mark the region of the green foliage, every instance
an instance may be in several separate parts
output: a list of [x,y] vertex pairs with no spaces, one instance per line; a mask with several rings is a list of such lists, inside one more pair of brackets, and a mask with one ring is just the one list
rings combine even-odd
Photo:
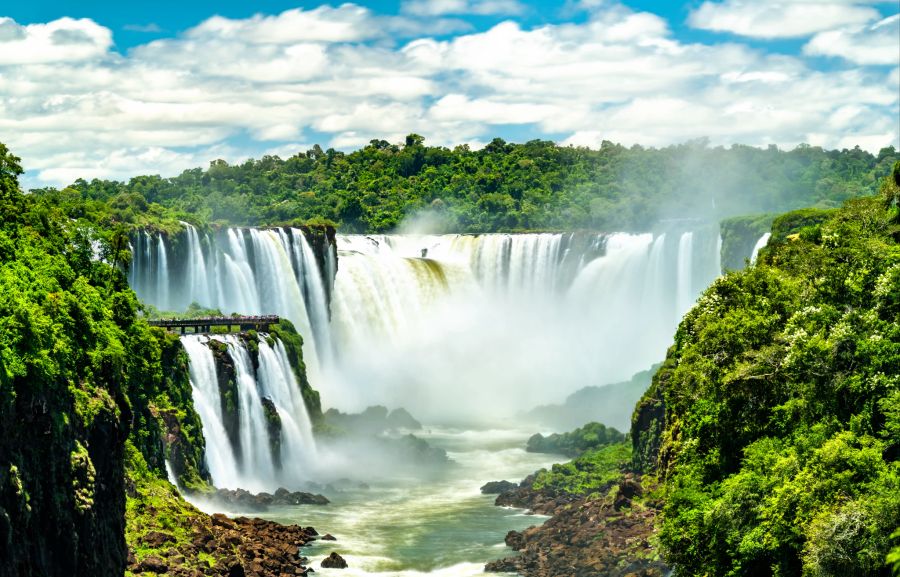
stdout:
[[880,178],[888,174],[900,155],[890,146],[875,156],[859,149],[830,151],[804,145],[788,151],[740,146],[709,148],[703,140],[660,149],[621,146],[605,141],[599,150],[560,146],[540,139],[517,145],[496,138],[483,149],[428,147],[420,135],[411,134],[402,146],[375,139],[367,146],[350,154],[317,146],[284,160],[273,155],[231,166],[217,159],[206,169],[189,169],[177,177],[139,176],[125,182],[79,180],[63,190],[43,189],[34,192],[73,218],[92,222],[109,231],[117,225],[171,233],[180,229],[180,219],[197,224],[274,225],[308,223],[336,223],[347,232],[380,232],[394,229],[408,219],[426,213],[443,228],[459,232],[592,229],[646,230],[662,218],[719,218],[739,214],[786,211],[806,206],[832,208],[849,198],[876,193]]
[[572,457],[576,457],[587,451],[597,449],[610,444],[625,442],[626,436],[615,429],[596,422],[592,422],[570,432],[560,434],[554,433],[546,437],[537,433],[528,440],[526,450],[530,452],[543,453],[557,453]]
[[[126,514],[125,537],[138,562],[150,556],[165,558],[168,551],[193,542],[193,528],[201,525],[206,516],[183,499],[171,484],[153,474],[141,454],[133,444],[126,442],[127,471],[134,489],[126,501]],[[215,559],[208,555],[198,555],[196,559],[191,559],[186,565],[193,561],[201,568],[215,565]],[[172,540],[143,540],[144,536],[151,532],[164,534],[170,536]]]
[[[79,194],[68,206],[56,206],[44,195],[22,195],[15,179],[21,172],[17,159],[0,144],[0,317],[0,512],[7,538],[0,540],[0,557],[11,567],[42,574],[59,574],[59,566],[84,575],[116,574],[124,565],[125,441],[139,453],[147,474],[164,480],[166,457],[179,464],[178,474],[185,483],[203,485],[201,425],[192,405],[186,357],[177,337],[150,327],[137,317],[139,305],[122,272],[129,262],[127,236],[119,226],[104,229],[73,220],[67,210],[90,209]],[[178,459],[163,442],[164,434],[178,430]],[[94,240],[101,241],[100,258],[94,258]]]
[[719,278],[683,319],[670,352],[634,416],[635,464],[645,472],[655,471],[664,482],[665,505],[660,539],[666,558],[681,576],[886,576],[885,560],[891,549],[890,535],[900,524],[900,339],[900,249],[892,229],[893,210],[879,197],[851,200],[840,210],[801,210],[775,219],[770,247],[754,267]]
[[534,490],[545,490],[553,494],[586,495],[604,490],[620,479],[623,471],[631,458],[631,445],[625,442],[618,442],[587,451],[577,458],[566,463],[553,465],[551,470],[542,469],[536,474],[533,486]]
[[770,231],[774,217],[771,213],[762,215],[756,215],[732,217],[721,221],[720,229],[722,241],[721,256],[723,270],[739,270],[745,266],[744,260],[751,252],[762,235]]

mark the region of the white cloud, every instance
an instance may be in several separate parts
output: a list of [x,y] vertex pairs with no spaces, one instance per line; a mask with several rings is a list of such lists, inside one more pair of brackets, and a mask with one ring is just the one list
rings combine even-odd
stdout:
[[68,61],[83,61],[105,55],[113,44],[111,31],[98,25],[91,20],[64,18],[45,24],[35,24],[20,26],[11,19],[0,17],[0,65],[33,64],[38,63]]
[[496,15],[505,16],[522,14],[525,10],[525,6],[517,0],[405,0],[401,5],[402,12],[416,16],[425,16],[464,15],[468,14],[481,15]]
[[804,47],[804,54],[840,57],[855,63],[866,65],[896,65],[900,59],[900,13],[882,20],[870,26],[847,27],[816,34]]
[[[661,17],[605,1],[593,7],[586,21],[528,28],[509,20],[481,32],[444,35],[441,26],[457,26],[438,17],[382,16],[352,4],[236,20],[214,17],[181,35],[148,42],[123,55],[113,51],[110,31],[90,21],[63,20],[22,27],[8,19],[0,19],[0,44],[32,45],[32,53],[13,57],[0,49],[0,138],[25,160],[28,185],[66,184],[78,176],[126,178],[139,173],[174,174],[218,157],[231,161],[275,151],[289,155],[299,151],[297,143],[318,140],[337,148],[358,147],[375,138],[398,142],[409,132],[422,133],[431,144],[485,143],[496,135],[496,125],[528,124],[543,132],[565,135],[565,143],[595,145],[605,140],[661,146],[707,135],[714,144],[792,145],[804,141],[825,146],[843,146],[854,139],[871,150],[897,143],[898,68],[816,69],[804,57],[767,54],[736,42],[709,44],[680,42]],[[868,39],[896,22],[844,33],[840,56],[854,60],[854,47],[871,48]],[[398,46],[395,29],[411,30],[418,21],[442,40],[421,34]],[[57,42],[68,42],[64,51],[55,49],[54,34]]]
[[721,2],[706,1],[689,15],[688,22],[692,27],[719,32],[727,32],[748,37],[773,38],[803,37],[842,26],[866,23],[878,18],[878,11],[860,2],[842,1],[752,0],[725,0]]

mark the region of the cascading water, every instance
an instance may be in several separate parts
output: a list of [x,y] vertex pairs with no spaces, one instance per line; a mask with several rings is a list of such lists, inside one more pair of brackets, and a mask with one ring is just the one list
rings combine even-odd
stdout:
[[[477,490],[486,479],[518,479],[557,458],[524,452],[524,441],[534,430],[508,430],[503,418],[542,403],[557,403],[579,388],[624,380],[663,358],[681,316],[719,272],[721,241],[716,227],[651,234],[338,235],[336,249],[316,256],[300,229],[227,229],[204,235],[189,226],[179,239],[139,234],[133,238],[134,265],[129,279],[140,296],[161,308],[184,310],[192,301],[230,313],[275,313],[292,320],[305,339],[304,349],[312,380],[325,406],[355,411],[373,404],[407,408],[429,428],[417,434],[447,451],[455,466],[428,480],[382,476],[355,463],[344,464],[326,445],[317,453],[303,399],[282,343],[259,336],[254,358],[245,344],[249,335],[188,335],[181,337],[189,356],[194,403],[202,421],[208,467],[215,486],[270,492],[278,486],[296,488],[311,476],[327,481],[342,474],[371,483],[367,489],[343,491],[326,507],[291,508],[268,514],[277,521],[312,523],[340,535],[352,575],[481,575],[484,559],[503,553],[495,545],[511,526],[522,530],[535,519],[492,506]],[[316,564],[328,552],[314,548],[307,553]],[[465,418],[493,429],[467,430]],[[279,422],[277,440],[272,431],[272,421]],[[441,422],[464,427],[447,429]]]
[[755,263],[757,257],[760,250],[766,246],[771,236],[771,232],[765,232],[758,240],[754,246],[750,258],[750,264]]
[[[310,375],[326,405],[354,411],[370,404],[402,405],[424,416],[476,416],[507,408],[511,413],[533,403],[554,402],[583,386],[627,379],[662,358],[679,319],[719,271],[720,238],[713,228],[657,234],[338,235],[336,252],[329,250],[319,262],[300,229],[226,229],[206,236],[188,224],[177,247],[167,246],[168,238],[140,234],[134,239],[135,261],[130,280],[140,296],[160,308],[185,309],[192,301],[228,313],[278,314],[291,320],[305,339],[304,351]],[[144,251],[155,239],[156,257]]]
[[679,317],[688,310],[696,297],[692,289],[693,277],[693,232],[684,232],[680,238],[679,244],[677,272],[677,308],[676,312]]
[[[190,359],[190,376],[195,407],[201,419],[206,446],[206,460],[213,484],[219,487],[248,489],[255,491],[271,491],[280,486],[297,487],[310,478],[309,464],[316,453],[309,416],[283,344],[276,339],[271,346],[263,334],[258,341],[258,368],[255,368],[246,344],[238,335],[184,335],[181,339]],[[233,366],[237,403],[230,407],[223,402],[222,381],[228,382],[228,375],[220,375],[210,341],[216,341],[226,347],[225,353]],[[273,416],[266,412],[265,403],[270,403],[278,417],[278,437],[273,439],[271,423]],[[226,423],[236,417],[237,433],[229,435]]]

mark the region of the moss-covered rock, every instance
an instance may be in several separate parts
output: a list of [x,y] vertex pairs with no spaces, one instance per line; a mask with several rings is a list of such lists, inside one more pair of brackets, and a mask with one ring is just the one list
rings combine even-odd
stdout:
[[269,446],[273,462],[277,467],[281,467],[282,428],[281,418],[273,401],[267,397],[262,397],[261,402],[264,416],[266,420],[266,428],[269,442]]

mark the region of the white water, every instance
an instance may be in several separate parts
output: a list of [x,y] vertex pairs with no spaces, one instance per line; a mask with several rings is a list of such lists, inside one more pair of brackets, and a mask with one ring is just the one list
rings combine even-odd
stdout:
[[[245,343],[236,335],[186,335],[180,338],[190,358],[190,374],[195,407],[201,419],[206,446],[207,464],[214,486],[228,488],[242,488],[254,491],[273,491],[281,486],[298,487],[309,478],[308,464],[316,454],[309,417],[283,344],[277,340],[271,347],[263,335],[259,342],[259,369],[255,370]],[[223,415],[222,398],[214,356],[209,346],[210,338],[225,343],[228,356],[234,364],[237,390],[238,446],[233,444],[227,434]],[[281,420],[281,450],[278,461],[272,453],[267,422],[262,402],[263,397],[271,400]]]
[[557,402],[581,387],[625,380],[662,359],[680,318],[719,271],[719,237],[710,229],[662,234],[338,235],[337,251],[325,254],[325,271],[320,271],[308,242],[299,229],[227,229],[206,237],[189,225],[175,251],[164,237],[155,238],[157,258],[141,253],[153,240],[148,234],[136,237],[132,284],[141,297],[160,308],[182,310],[192,302],[221,309],[225,314],[278,314],[291,320],[305,339],[304,351],[309,375],[327,407],[356,411],[374,403],[405,407],[421,418],[457,421],[490,419],[500,410],[510,414],[542,403]]
[[754,246],[750,258],[750,264],[755,263],[758,255],[759,251],[767,245],[768,241],[771,236],[771,232],[765,232],[758,240]]

